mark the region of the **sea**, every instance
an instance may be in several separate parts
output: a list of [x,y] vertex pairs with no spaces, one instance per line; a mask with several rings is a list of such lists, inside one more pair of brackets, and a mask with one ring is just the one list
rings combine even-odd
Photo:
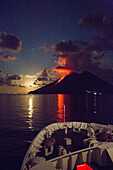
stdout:
[[113,124],[113,94],[104,94],[94,93],[90,94],[88,93],[83,95],[55,94],[49,94],[27,95],[0,95],[0,170],[20,170],[23,159],[28,148],[31,142],[38,132],[44,127],[50,124],[50,123],[67,121],[89,122],[93,122],[105,124]]

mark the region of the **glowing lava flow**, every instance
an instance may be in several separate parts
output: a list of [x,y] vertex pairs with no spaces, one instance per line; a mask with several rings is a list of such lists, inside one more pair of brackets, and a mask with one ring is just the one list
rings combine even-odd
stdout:
[[62,77],[58,80],[56,84],[59,84],[57,83],[61,82],[62,78],[63,80],[65,76]]
[[68,75],[71,73],[71,70],[65,69],[61,69],[53,68],[53,70],[60,72],[62,76],[57,82],[56,84],[58,84],[58,83],[62,81],[60,80],[62,80]]

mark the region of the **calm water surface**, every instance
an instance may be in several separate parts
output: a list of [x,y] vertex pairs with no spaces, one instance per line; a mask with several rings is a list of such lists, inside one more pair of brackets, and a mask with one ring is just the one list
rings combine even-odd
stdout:
[[19,170],[26,151],[27,151],[29,145],[29,141],[33,141],[32,140],[40,129],[49,124],[55,122],[62,122],[64,119],[64,104],[66,108],[66,121],[78,121],[93,122],[106,123],[113,124],[113,95],[90,96],[88,95],[84,96],[78,95],[65,95],[59,94],[57,95],[0,95],[0,170],[8,170],[10,169],[15,170]]

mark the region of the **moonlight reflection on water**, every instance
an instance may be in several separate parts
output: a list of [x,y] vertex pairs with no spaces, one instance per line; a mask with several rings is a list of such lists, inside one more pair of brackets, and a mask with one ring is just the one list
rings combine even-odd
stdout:
[[32,129],[34,127],[32,126],[33,120],[32,121],[33,113],[33,100],[31,96],[29,99],[29,105],[28,112],[29,110],[28,115],[29,120],[28,121],[29,125],[29,129]]

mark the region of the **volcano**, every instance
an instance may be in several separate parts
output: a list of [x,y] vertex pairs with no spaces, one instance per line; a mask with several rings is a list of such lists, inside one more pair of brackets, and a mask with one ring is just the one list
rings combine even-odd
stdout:
[[113,91],[113,85],[112,85],[105,81],[93,74],[86,71],[85,70],[82,74],[72,73],[68,75],[62,79],[61,78],[61,82],[60,79],[59,79],[45,86],[34,91],[30,91],[29,94],[69,94],[86,93],[86,89],[88,91],[96,91],[102,93],[112,93]]

